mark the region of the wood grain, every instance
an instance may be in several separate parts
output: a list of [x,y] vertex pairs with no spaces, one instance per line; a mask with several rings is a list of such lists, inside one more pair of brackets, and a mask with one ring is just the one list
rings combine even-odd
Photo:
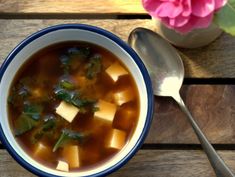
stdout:
[[[184,151],[174,150],[140,150],[126,165],[116,172],[110,175],[112,177],[127,177],[125,176],[132,177],[169,177],[216,177],[207,159],[206,155],[202,151],[198,150],[188,150]],[[34,177],[34,175],[24,169],[12,159],[8,153],[4,150],[0,150],[0,171],[1,177]],[[235,151],[218,151],[221,156],[232,170],[235,171]]]
[[105,5],[103,0],[87,1],[81,0],[38,0],[34,1],[28,0],[0,0],[0,13],[14,13],[18,14],[23,13],[29,13],[27,14],[34,13],[68,13],[89,14],[93,13],[98,14],[144,14],[146,13],[143,8],[140,0],[105,0]]
[[[184,85],[181,92],[183,99],[200,127],[205,134],[212,144],[234,144],[235,140],[235,98],[235,85]],[[149,135],[144,143],[181,144],[195,144],[199,143],[196,136],[188,122],[185,116],[181,111],[172,98],[156,97],[155,104],[155,112],[152,124]]]
[[[0,20],[0,31],[1,29],[0,38],[1,47],[0,50],[0,65],[4,59],[11,50],[21,41],[27,36],[41,29],[52,25],[64,23],[83,23],[101,27],[110,31],[117,35],[126,41],[130,32],[137,27],[144,27],[158,31],[151,20]],[[224,34],[208,46],[203,48],[195,49],[178,49],[182,57],[185,67],[185,74],[187,78],[211,78],[216,77],[227,78],[227,77],[231,78],[235,77],[235,38],[232,37],[226,34]]]

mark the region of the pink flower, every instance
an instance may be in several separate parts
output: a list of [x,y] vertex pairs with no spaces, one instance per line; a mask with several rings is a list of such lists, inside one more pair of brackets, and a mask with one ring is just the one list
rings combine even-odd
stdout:
[[199,28],[204,28],[208,27],[211,23],[213,18],[214,13],[222,7],[227,3],[227,0],[142,0],[143,5],[144,7],[149,13],[152,17],[158,18],[168,27],[182,33],[186,33],[189,32],[194,29]]

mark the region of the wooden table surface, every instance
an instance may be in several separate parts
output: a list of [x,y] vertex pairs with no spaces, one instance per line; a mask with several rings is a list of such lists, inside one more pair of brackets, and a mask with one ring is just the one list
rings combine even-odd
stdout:
[[[222,34],[219,38],[208,46],[196,49],[177,49],[182,57],[185,66],[186,78],[181,92],[184,100],[198,123],[212,144],[231,169],[235,172],[235,38],[226,34]],[[141,0],[97,0],[93,1],[75,0],[0,0],[0,65],[12,49],[27,36],[47,26],[64,23],[82,23],[89,24],[107,29],[126,41],[131,30],[137,27],[145,27],[157,31],[152,21],[141,6]],[[143,177],[216,177],[192,129],[187,121],[185,116],[179,109],[174,101],[169,98],[165,98],[155,97],[155,112],[151,128],[143,146],[138,152],[126,165],[116,172],[110,175],[113,177]],[[0,177],[33,177],[34,175],[24,169],[15,162],[0,142]]]

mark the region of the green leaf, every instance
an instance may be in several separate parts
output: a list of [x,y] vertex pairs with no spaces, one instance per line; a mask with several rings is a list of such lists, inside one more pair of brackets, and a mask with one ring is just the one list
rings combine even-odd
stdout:
[[62,66],[65,66],[69,64],[69,61],[70,59],[68,55],[62,55],[59,57],[60,63],[61,61]]
[[28,116],[34,119],[35,120],[39,120],[40,116],[42,112],[43,108],[41,105],[31,104],[27,103],[29,104],[25,104],[24,107],[23,113]]
[[74,140],[81,141],[85,136],[86,138],[86,135],[82,133],[78,132],[75,132],[67,129],[64,129],[63,128],[62,133],[60,137],[56,143],[53,148],[53,152],[55,152],[58,148],[63,146],[64,144],[70,140]]
[[49,119],[45,121],[42,127],[42,131],[45,132],[50,130],[54,128],[56,124],[56,123],[55,119]]
[[215,14],[214,20],[217,25],[226,32],[230,34],[235,36],[235,0],[229,0],[226,5]]
[[86,66],[87,71],[86,72],[86,76],[88,79],[92,79],[97,76],[98,73],[101,72],[102,63],[101,62],[101,55],[95,54],[97,55],[95,55],[89,59],[89,63]]
[[70,90],[73,90],[75,88],[74,84],[73,84],[70,82],[66,80],[61,80],[60,82],[60,86],[63,88]]
[[36,131],[33,136],[31,140],[34,144],[35,143],[39,140],[46,134],[54,128],[55,128],[56,124],[56,120],[54,115],[48,115],[46,116],[45,117],[44,122],[42,126],[36,130]]
[[24,97],[28,96],[29,94],[29,89],[25,86],[21,87],[18,91],[18,95]]
[[15,136],[18,136],[23,134],[31,130],[37,125],[37,121],[36,121],[28,116],[24,114],[22,114],[15,122],[14,126],[15,128]]
[[84,59],[88,58],[91,52],[89,47],[80,47],[82,48],[75,47],[71,47],[73,48],[69,48],[67,52],[70,58],[75,58],[75,57],[79,59]]
[[67,102],[71,101],[70,100],[70,94],[67,90],[61,89],[56,89],[54,92],[57,97],[58,98]]
[[63,89],[64,88],[57,87],[54,92],[57,97],[58,98],[66,102],[74,105],[75,106],[79,108],[83,108],[85,107],[94,105],[96,102],[96,100],[83,98],[80,97],[80,93],[79,92],[75,90],[76,91],[71,91]]
[[62,55],[59,58],[60,61],[62,65],[62,69],[63,68],[65,73],[69,73],[69,72],[75,63],[76,64],[77,64],[76,60],[85,60],[90,56],[91,52],[90,48],[88,47],[71,47],[73,48],[68,48],[66,52]]
[[71,103],[80,108],[81,108],[92,105],[96,103],[96,101],[91,99],[82,99],[78,97],[74,96],[71,101]]
[[13,87],[8,98],[8,103],[14,106],[15,106],[23,102],[29,95],[29,91],[28,87],[25,86],[20,83],[15,87]]

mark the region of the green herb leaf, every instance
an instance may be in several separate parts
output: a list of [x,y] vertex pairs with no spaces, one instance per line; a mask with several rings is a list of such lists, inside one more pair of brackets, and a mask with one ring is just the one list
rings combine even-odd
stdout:
[[96,103],[96,101],[91,99],[82,99],[78,97],[74,96],[71,101],[71,103],[80,108],[92,105]]
[[87,59],[90,55],[91,51],[89,47],[80,47],[82,48],[75,47],[71,47],[73,48],[69,48],[65,53],[66,54],[64,54],[59,57],[59,61],[60,60],[65,73],[69,73],[69,72],[72,67],[72,65],[76,62],[72,62],[75,60],[80,59],[78,60],[83,60]]
[[44,132],[49,131],[55,127],[56,123],[55,118],[51,118],[53,119],[49,119],[45,121],[42,127],[42,131]]
[[61,80],[60,85],[61,87],[69,90],[73,90],[75,88],[74,84],[73,84],[70,82],[66,80]]
[[235,36],[235,19],[235,0],[229,0],[226,5],[219,10],[216,14],[214,18],[215,23],[222,29],[226,32],[230,34]]
[[21,87],[18,91],[18,95],[24,97],[28,96],[29,94],[29,89],[25,86]]
[[33,129],[37,124],[37,121],[36,121],[28,116],[24,114],[22,114],[15,122],[15,126],[14,124],[15,130],[15,136],[18,136],[24,134],[24,133],[29,131]]
[[56,143],[53,148],[53,152],[55,152],[58,148],[63,146],[64,144],[70,140],[74,140],[81,141],[83,138],[87,136],[87,135],[84,134],[79,132],[75,132],[67,129],[63,129],[62,132],[61,136],[60,137]]
[[54,128],[56,127],[56,120],[54,115],[48,115],[46,116],[45,117],[44,122],[42,126],[37,130],[36,131],[33,136],[31,140],[32,140],[33,143],[35,143],[39,140],[46,134]]
[[89,47],[80,47],[82,48],[75,47],[71,47],[73,48],[69,48],[68,51],[67,51],[70,58],[74,58],[75,57],[79,59],[84,59],[88,58],[91,52]]
[[42,112],[43,108],[41,105],[31,104],[25,104],[24,107],[23,113],[28,116],[34,119],[34,120],[38,120],[39,119]]
[[57,97],[58,98],[68,103],[72,104],[77,107],[79,108],[83,108],[87,106],[91,106],[96,103],[96,100],[90,99],[81,98],[80,95],[81,94],[77,91],[69,91],[59,87],[57,87],[54,92]]
[[65,73],[68,73],[69,71],[69,67],[70,69],[69,64],[70,60],[69,56],[65,55],[61,55],[59,58],[60,61],[62,65],[62,69],[63,68]]
[[69,103],[71,102],[71,93],[67,90],[63,89],[59,87],[57,87],[54,92],[57,97],[58,98],[65,101]]
[[102,68],[101,59],[101,55],[95,54],[97,55],[95,55],[89,59],[89,63],[86,66],[87,70],[86,73],[86,77],[89,79],[94,79],[92,78],[96,77],[97,74],[101,72],[101,66]]
[[65,66],[69,64],[69,61],[70,59],[68,55],[62,55],[59,57],[59,61],[60,59],[61,64]]
[[18,84],[17,85],[17,86],[12,88],[12,89],[9,96],[8,97],[8,103],[13,105],[14,106],[23,102],[28,95],[29,97],[29,91],[28,87],[25,86],[20,83]]

